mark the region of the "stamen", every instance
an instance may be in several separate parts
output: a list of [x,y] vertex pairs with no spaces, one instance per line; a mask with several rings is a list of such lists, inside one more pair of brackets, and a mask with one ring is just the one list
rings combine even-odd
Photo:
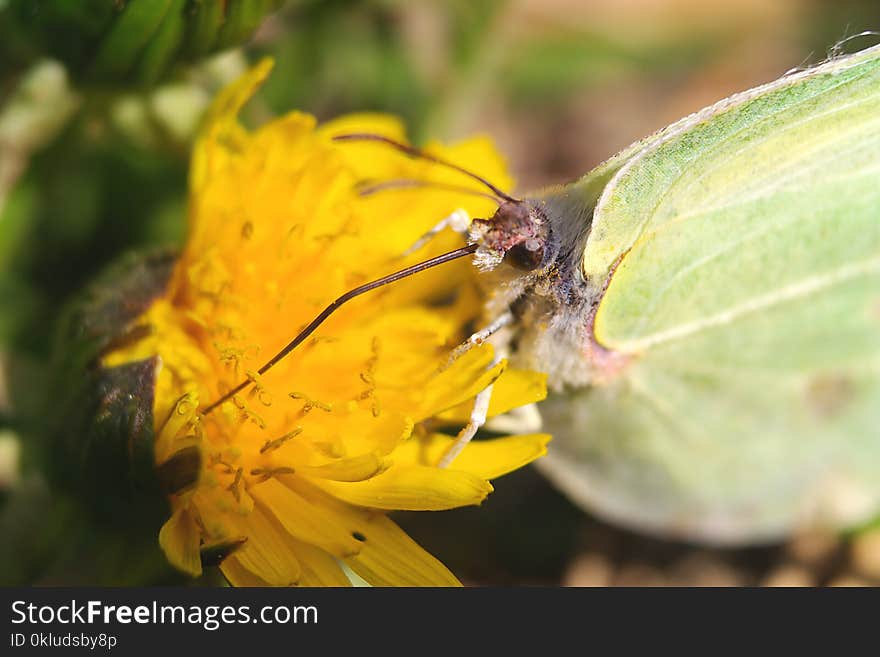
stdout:
[[266,468],[254,468],[249,472],[253,476],[259,477],[257,483],[261,483],[268,480],[269,478],[280,475],[289,474],[295,474],[295,468],[280,466],[282,467]]
[[242,479],[243,473],[243,467],[239,467],[235,472],[235,476],[233,481],[227,488],[233,495],[237,503],[240,503],[241,499],[239,485]]
[[260,374],[252,370],[246,370],[245,374],[248,379],[253,383],[255,392],[260,403],[267,407],[272,406],[272,395],[266,388],[262,382]]
[[379,356],[381,344],[378,336],[373,336],[371,343],[371,348],[372,354],[367,362],[365,371],[360,372],[359,377],[368,387],[358,395],[358,401],[371,400],[371,412],[374,417],[379,417],[381,406],[375,394],[376,385],[375,382],[375,370]]
[[263,454],[269,451],[277,449],[290,440],[302,433],[303,428],[298,426],[293,430],[276,439],[266,441],[259,451]]
[[366,371],[360,374],[363,381],[374,386],[375,371],[380,353],[381,344],[378,336],[373,336],[371,343],[371,355],[366,364]]
[[334,241],[340,238],[348,236],[351,237],[357,237],[360,235],[360,231],[354,228],[345,225],[341,230],[331,233],[318,234],[313,236],[313,239],[317,241]]
[[288,394],[292,399],[299,400],[303,400],[305,403],[300,413],[304,415],[314,408],[317,408],[326,412],[332,412],[332,404],[313,399],[300,392],[292,392]]
[[194,410],[192,402],[187,396],[183,396],[185,397],[180,398],[175,406],[175,410],[177,414],[183,416],[191,414]]
[[242,337],[238,327],[219,321],[213,325],[212,333],[218,336],[225,335],[228,340],[240,340]]
[[218,352],[218,358],[223,363],[231,363],[233,367],[234,372],[238,375],[241,363],[245,356],[245,350],[243,349],[231,347],[221,347],[219,343],[215,342],[214,345]]
[[296,238],[301,237],[304,233],[304,226],[301,224],[293,224],[286,232],[282,239],[279,241],[277,254],[279,258],[286,258],[291,255],[288,251],[288,245]]
[[335,343],[340,341],[340,338],[335,336],[320,335],[316,335],[311,339],[310,344],[316,345],[323,342],[326,343]]
[[208,464],[210,468],[216,465],[221,466],[223,469],[225,474],[231,474],[235,471],[235,467],[229,463],[223,460],[222,456],[219,452],[215,452],[210,455]]
[[235,405],[241,412],[244,418],[249,419],[261,429],[266,429],[266,424],[260,415],[255,412],[242,400],[237,395],[233,395],[232,400]]
[[204,297],[218,304],[222,299],[226,291],[230,285],[230,281],[227,280],[222,282],[216,289],[210,289],[206,287],[197,287],[196,290],[200,296]]

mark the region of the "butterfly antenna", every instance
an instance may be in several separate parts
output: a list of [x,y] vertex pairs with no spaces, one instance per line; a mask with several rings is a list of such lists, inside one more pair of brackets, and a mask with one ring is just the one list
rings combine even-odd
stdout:
[[403,178],[384,181],[365,183],[358,188],[359,195],[364,196],[368,196],[380,192],[393,189],[424,188],[436,189],[470,195],[488,199],[500,204],[504,199],[496,195],[468,188],[463,186],[432,181]]
[[489,189],[498,197],[509,202],[517,203],[521,201],[509,195],[483,177],[467,169],[417,148],[397,141],[382,135],[371,133],[351,133],[338,135],[331,138],[335,141],[371,141],[385,144],[412,157],[437,164],[459,172],[477,181]]
[[[267,362],[257,370],[258,375],[263,375],[291,352],[307,338],[331,315],[340,307],[347,302],[365,293],[436,266],[473,254],[478,248],[477,243],[466,246],[429,259],[349,290],[330,304],[307,325],[280,351]],[[206,415],[237,394],[243,391],[254,382],[251,378],[242,382],[205,408],[201,413]]]

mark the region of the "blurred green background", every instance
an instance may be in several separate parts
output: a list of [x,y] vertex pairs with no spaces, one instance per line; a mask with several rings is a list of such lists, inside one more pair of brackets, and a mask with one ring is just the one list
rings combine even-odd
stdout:
[[[37,438],[55,323],[63,305],[110,261],[126,250],[181,243],[189,150],[201,115],[216,90],[263,55],[275,57],[276,71],[247,111],[250,122],[298,108],[326,119],[353,110],[387,111],[404,117],[416,142],[428,137],[453,140],[477,133],[489,134],[507,158],[522,190],[573,179],[631,142],[715,100],[835,54],[835,44],[865,30],[880,29],[880,4],[875,0],[741,0],[585,0],[390,1],[156,0],[159,16],[133,13],[136,3],[113,0],[0,0],[0,537],[0,583],[178,582],[157,556],[156,542],[89,525],[77,503],[46,484],[41,471],[47,456]],[[880,530],[845,537],[814,535],[793,537],[789,544],[748,550],[712,550],[641,538],[608,526],[579,512],[529,469],[497,481],[495,494],[479,509],[399,516],[405,527],[467,582],[477,584],[643,584],[880,583]],[[878,37],[861,36],[839,47],[849,52],[878,42]]]

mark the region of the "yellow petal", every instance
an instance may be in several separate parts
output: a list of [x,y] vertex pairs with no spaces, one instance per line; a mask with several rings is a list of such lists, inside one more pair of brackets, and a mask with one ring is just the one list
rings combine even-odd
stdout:
[[258,506],[246,518],[240,519],[229,513],[227,520],[230,524],[234,524],[236,533],[248,537],[247,542],[228,559],[234,559],[247,571],[273,586],[286,586],[297,583],[301,576],[302,569],[284,530],[277,525]]
[[[397,117],[385,114],[364,112],[346,115],[328,121],[322,124],[317,131],[321,136],[332,137],[338,135],[356,133],[370,133],[382,135],[397,140],[406,140],[405,129],[402,121]],[[363,167],[375,167],[373,157],[358,157],[352,159]],[[391,149],[379,147],[378,152],[375,144],[364,144],[373,148],[368,152],[371,156],[382,150],[393,152]],[[342,150],[349,150],[347,146]]]
[[336,560],[326,552],[314,546],[301,541],[291,539],[296,547],[296,552],[299,557],[302,568],[302,575],[299,582],[299,586],[316,587],[320,586],[341,587],[350,587],[351,583]]
[[382,513],[356,507],[339,500],[296,476],[281,476],[285,483],[314,505],[324,509],[347,528],[361,544],[361,552],[343,561],[369,583],[378,586],[461,586],[458,581],[443,564],[424,550]]
[[269,586],[269,583],[259,577],[244,567],[234,554],[224,560],[220,567],[222,573],[231,585],[237,587],[262,587]]
[[420,409],[421,417],[430,417],[472,399],[476,394],[496,380],[506,368],[506,361],[502,361],[490,368],[493,352],[491,345],[485,344],[470,350],[453,362],[448,368],[441,372],[431,380]]
[[272,58],[264,58],[232,83],[223,88],[212,103],[207,113],[205,121],[208,128],[214,122],[230,120],[235,120],[240,110],[251,98],[269,75],[274,64]]
[[[471,169],[503,190],[511,191],[515,187],[515,182],[508,171],[508,166],[505,158],[495,146],[491,138],[485,135],[477,135],[460,141],[451,146],[445,146],[437,141],[430,141],[425,147],[432,152],[437,152],[455,162],[460,163],[466,162]],[[471,216],[484,216],[491,217],[497,207],[495,202],[486,200],[486,210],[483,214]]]
[[[547,392],[546,383],[547,375],[543,373],[507,368],[493,384],[493,390],[488,413],[488,417],[493,417],[507,412],[515,408],[540,401],[546,398]],[[467,422],[473,406],[472,402],[468,401],[438,416],[443,420],[463,423]]]
[[162,440],[172,441],[186,426],[194,421],[198,407],[199,401],[198,395],[194,392],[187,392],[179,398],[167,416],[161,424],[160,432]]
[[327,479],[335,481],[354,482],[371,478],[381,472],[386,466],[385,461],[375,453],[371,453],[349,458],[338,459],[319,466],[299,466],[296,471],[304,476],[315,478]]
[[159,543],[170,563],[179,569],[193,576],[201,576],[202,570],[199,548],[200,542],[200,534],[198,526],[190,512],[186,508],[182,507],[176,510],[160,530],[159,537]]
[[375,514],[359,524],[359,533],[363,539],[363,548],[357,556],[345,560],[347,565],[362,578],[374,586],[462,586],[454,576],[442,563],[423,549],[392,521],[382,514]]
[[[485,452],[479,461],[445,471],[418,462],[415,452],[408,463],[387,458],[412,435],[414,423],[446,413],[450,421],[469,411],[474,395],[497,380],[492,414],[543,396],[543,382],[530,375],[504,374],[507,363],[494,364],[491,345],[479,346],[439,373],[445,355],[482,307],[470,263],[462,259],[373,293],[370,300],[346,305],[302,345],[240,396],[187,427],[175,416],[165,430],[173,440],[157,443],[156,455],[171,454],[180,447],[178,434],[197,438],[205,451],[202,476],[186,499],[198,529],[169,524],[164,541],[179,560],[194,560],[199,541],[177,535],[192,531],[211,544],[243,536],[248,540],[221,566],[232,584],[339,584],[344,583],[337,558],[349,558],[355,571],[377,584],[456,584],[454,577],[375,509],[443,509],[482,502],[492,487],[484,478],[533,459],[544,445],[525,440]],[[237,114],[267,76],[272,63],[263,61],[217,96],[195,146],[190,181],[189,236],[159,311],[139,353],[159,356],[163,364],[157,386],[156,418],[164,422],[179,395],[190,390],[205,402],[215,399],[290,340],[292,331],[312,320],[330,301],[355,286],[460,244],[460,236],[446,230],[417,253],[400,257],[421,234],[458,207],[475,216],[492,216],[494,202],[440,186],[480,187],[478,183],[457,172],[379,144],[332,141],[334,133],[377,133],[405,142],[405,129],[396,117],[357,114],[316,128],[315,118],[295,111],[250,132],[241,125]],[[428,150],[447,160],[461,163],[503,187],[511,186],[503,162],[486,139],[474,139],[449,147],[429,143]],[[357,184],[405,179],[429,183],[416,189],[359,194]],[[293,469],[260,483],[252,472],[282,465]],[[278,441],[300,426],[303,435]]]
[[392,510],[443,510],[463,506],[480,504],[492,490],[492,486],[483,479],[462,471],[441,469],[419,465],[393,466],[382,474],[362,482],[336,482],[325,480],[311,480],[314,484],[339,499],[359,506]]
[[361,548],[360,543],[351,536],[351,532],[341,525],[335,522],[331,513],[321,507],[315,506],[273,477],[266,481],[251,487],[251,493],[277,520],[292,537],[315,545],[340,558],[357,553]]
[[237,122],[237,114],[264,81],[271,70],[273,63],[271,59],[265,58],[234,82],[223,89],[218,95],[207,112],[204,122],[205,127],[193,150],[190,172],[190,185],[192,190],[199,190],[210,182],[212,165],[211,156],[223,156],[222,150],[213,147],[222,143],[224,149],[241,150],[248,137],[246,132]]
[[[490,480],[501,476],[532,462],[546,453],[546,446],[552,437],[547,434],[531,434],[487,440],[479,440],[470,442],[450,466],[449,470],[466,472],[480,478]],[[429,465],[436,464],[454,441],[454,437],[438,434],[433,434],[425,438],[413,438],[407,441],[391,454],[396,464],[412,464]]]

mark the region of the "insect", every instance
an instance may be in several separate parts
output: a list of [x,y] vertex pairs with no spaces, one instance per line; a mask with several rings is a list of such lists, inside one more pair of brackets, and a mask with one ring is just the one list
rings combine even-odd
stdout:
[[[263,373],[293,349],[342,303],[395,280],[461,257],[472,256],[487,291],[485,328],[459,349],[489,339],[521,366],[547,372],[554,393],[540,409],[545,429],[555,435],[551,451],[539,467],[581,506],[611,519],[659,535],[716,543],[752,543],[776,539],[802,524],[852,525],[880,513],[880,46],[798,72],[718,102],[633,145],[573,183],[521,198],[510,196],[476,174],[380,135],[340,135],[339,139],[374,140],[454,169],[480,182],[499,203],[494,216],[469,222],[454,214],[438,226],[467,227],[467,246],[354,289],[333,303],[258,372]],[[470,423],[459,436],[459,449],[485,420],[491,387],[477,397]],[[250,383],[244,382],[203,411],[207,413]]]

